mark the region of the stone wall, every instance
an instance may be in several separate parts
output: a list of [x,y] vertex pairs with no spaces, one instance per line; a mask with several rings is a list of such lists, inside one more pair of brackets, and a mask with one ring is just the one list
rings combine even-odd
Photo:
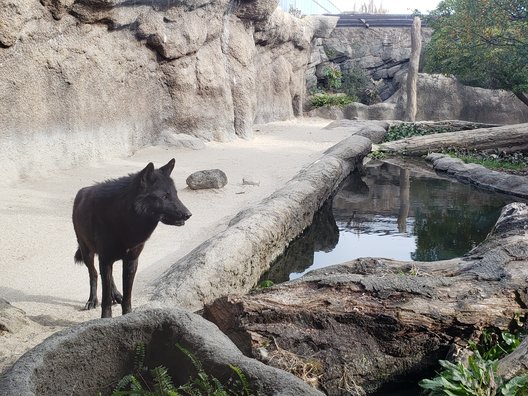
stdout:
[[[334,119],[389,120],[404,119],[406,102],[406,79],[411,47],[410,27],[393,28],[383,27],[366,28],[360,27],[335,28],[328,38],[316,38],[306,73],[306,83],[308,92],[318,85],[324,85],[324,70],[328,67],[335,67],[343,73],[356,68],[365,70],[373,81],[370,89],[379,94],[378,103],[374,100],[370,106],[360,103],[354,103],[343,108],[329,107],[310,109],[309,101],[305,101],[305,108],[310,110],[308,114],[312,116]],[[421,73],[417,82],[418,110],[416,117],[417,121],[458,120],[498,124],[511,124],[528,122],[528,108],[511,93],[503,90],[491,90],[465,86],[454,77]],[[422,29],[422,49],[430,41],[432,30],[426,27]]]
[[[357,27],[335,28],[328,38],[321,38],[316,40],[306,77],[308,90],[314,87],[324,78],[323,70],[330,65],[335,65],[344,73],[351,69],[358,68],[366,70],[372,79],[377,81],[376,87],[381,100],[386,100],[396,92],[399,87],[398,83],[394,78],[398,72],[406,70],[408,65],[411,49],[411,42],[410,27],[382,27],[373,27],[369,28]],[[432,29],[423,27],[422,32],[423,47],[431,40]]]
[[45,0],[40,1],[2,0],[0,12],[0,173],[3,181],[24,177],[56,168],[65,168],[89,161],[129,154],[138,148],[156,141],[162,132],[185,133],[207,140],[227,141],[238,137],[251,138],[253,123],[290,119],[303,94],[303,77],[313,37],[328,36],[338,19],[329,17],[298,19],[278,9],[276,0],[250,0],[239,2],[224,0],[142,0],[131,2],[124,0]]
[[[469,87],[460,83],[456,78],[437,74],[433,75],[420,73],[418,77],[417,86],[418,108],[416,121],[460,120],[492,124],[516,124],[528,122],[528,108],[510,92],[502,90],[492,90],[475,87]],[[403,120],[405,115],[406,95],[405,82],[406,72],[401,72],[394,78],[400,81],[400,89],[387,101],[369,106],[359,103],[353,103],[342,109],[333,108],[331,113],[328,109],[314,109],[309,114],[313,116],[320,116],[331,115],[335,118],[382,120]]]

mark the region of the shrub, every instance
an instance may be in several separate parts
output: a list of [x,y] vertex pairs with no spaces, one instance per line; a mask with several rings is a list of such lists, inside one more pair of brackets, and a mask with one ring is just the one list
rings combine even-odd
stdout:
[[342,79],[342,74],[338,67],[332,64],[331,65],[324,68],[323,71],[323,75],[326,77],[328,89],[335,90],[341,88],[342,82],[341,77]]
[[419,382],[419,386],[424,389],[425,394],[432,396],[445,395],[463,396],[467,395],[484,396],[492,395],[515,396],[523,396],[528,395],[528,374],[517,376],[508,381],[497,374],[498,359],[514,351],[520,344],[525,333],[522,327],[525,319],[515,316],[510,325],[510,331],[504,331],[494,328],[484,329],[477,342],[469,342],[469,348],[472,352],[465,365],[461,362],[454,363],[444,360],[438,361],[443,369],[434,379],[425,379]]
[[378,102],[378,92],[374,89],[369,74],[363,69],[357,67],[353,67],[345,71],[342,78],[342,91],[350,96],[359,98],[359,102],[369,105]]
[[257,288],[262,289],[269,288],[274,286],[274,282],[271,280],[265,280],[258,284]]
[[385,142],[391,141],[417,136],[421,136],[438,133],[442,133],[454,131],[458,130],[459,127],[441,123],[435,126],[435,124],[404,122],[393,125],[390,126],[386,135],[384,139]]
[[489,169],[499,170],[513,173],[526,172],[528,169],[528,156],[520,152],[510,153],[498,152],[500,153],[487,153],[475,150],[455,149],[451,149],[445,150],[445,153],[455,158],[459,158],[466,163],[472,163],[479,164]]
[[460,362],[454,363],[443,360],[439,362],[444,369],[438,376],[431,380],[427,379],[420,381],[419,386],[424,389],[426,394],[431,396],[448,395],[458,396],[469,395],[481,396],[494,395],[502,395],[507,396],[526,395],[528,391],[528,375],[517,376],[508,381],[498,375],[497,371],[498,360],[487,360],[482,357],[478,351],[474,351],[473,355],[469,356],[467,367]]
[[334,106],[343,107],[355,101],[355,98],[351,97],[347,95],[334,95],[326,93],[318,93],[313,95],[311,99],[311,105],[314,107],[330,106]]
[[384,141],[387,142],[415,136],[420,136],[428,134],[428,132],[424,130],[419,128],[416,124],[412,123],[403,123],[394,125],[389,128],[384,138]]

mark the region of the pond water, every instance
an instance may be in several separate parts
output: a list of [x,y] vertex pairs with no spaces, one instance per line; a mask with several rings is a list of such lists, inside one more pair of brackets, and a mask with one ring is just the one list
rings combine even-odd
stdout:
[[515,200],[510,197],[483,191],[438,174],[422,161],[409,161],[393,160],[393,162],[371,161],[365,167],[365,174],[353,173],[344,181],[333,199],[328,201],[316,215],[313,223],[301,236],[291,243],[286,251],[260,279],[278,283],[297,278],[311,270],[341,263],[361,257],[380,257],[401,260],[432,261],[448,259],[461,256],[483,241],[497,220],[504,205]]

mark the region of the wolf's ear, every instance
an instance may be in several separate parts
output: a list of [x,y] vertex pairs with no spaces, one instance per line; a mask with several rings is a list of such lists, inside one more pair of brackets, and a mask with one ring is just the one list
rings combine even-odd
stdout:
[[142,185],[147,185],[150,180],[152,179],[152,175],[154,170],[154,165],[151,161],[138,175],[139,180]]
[[170,175],[173,170],[175,163],[175,159],[173,158],[165,165],[158,169],[166,176],[170,176]]

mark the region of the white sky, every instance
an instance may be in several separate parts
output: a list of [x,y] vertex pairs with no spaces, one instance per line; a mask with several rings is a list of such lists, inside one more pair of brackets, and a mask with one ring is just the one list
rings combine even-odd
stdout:
[[[420,10],[423,14],[436,8],[440,0],[375,0],[375,4],[378,6],[382,4],[384,9],[388,9],[389,13],[404,14],[409,14],[416,9]],[[357,4],[357,8],[364,3],[368,3],[368,0],[331,0],[335,5],[343,11],[348,11],[353,10],[355,2]]]

